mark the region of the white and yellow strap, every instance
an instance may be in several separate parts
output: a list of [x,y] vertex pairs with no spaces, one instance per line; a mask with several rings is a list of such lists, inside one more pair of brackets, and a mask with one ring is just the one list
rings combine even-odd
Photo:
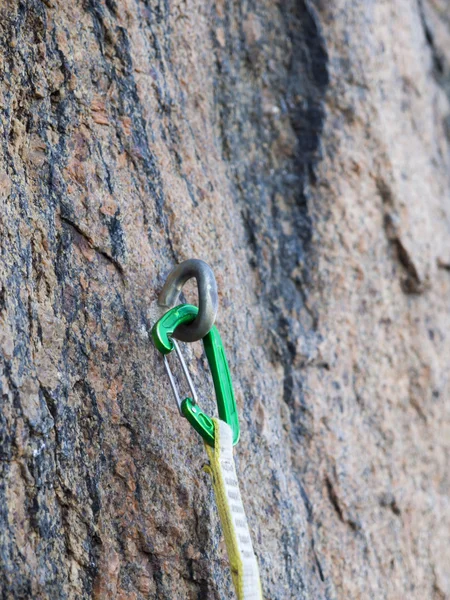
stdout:
[[233,455],[232,430],[228,424],[218,419],[213,419],[215,428],[215,448],[205,445],[211,464],[205,469],[211,474],[218,509],[226,544],[231,570],[232,577],[238,600],[263,600],[257,560],[253,548],[238,482]]

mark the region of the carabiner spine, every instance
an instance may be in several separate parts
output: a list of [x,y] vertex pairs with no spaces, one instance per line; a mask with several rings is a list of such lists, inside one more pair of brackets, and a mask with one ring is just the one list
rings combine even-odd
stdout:
[[203,340],[203,344],[212,375],[213,382],[216,396],[219,418],[227,423],[231,426],[233,433],[233,445],[238,443],[240,435],[240,430],[239,421],[231,377],[225,352],[220,335],[216,327],[214,326]]

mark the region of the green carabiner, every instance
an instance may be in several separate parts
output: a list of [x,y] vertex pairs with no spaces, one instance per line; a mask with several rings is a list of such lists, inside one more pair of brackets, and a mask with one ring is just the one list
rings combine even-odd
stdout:
[[[165,365],[169,378],[180,412],[203,438],[208,445],[214,447],[214,421],[200,409],[197,404],[196,394],[188,371],[178,345],[172,336],[176,328],[181,324],[190,324],[198,314],[198,308],[192,305],[184,304],[171,309],[161,317],[152,329],[152,335],[155,346],[163,354]],[[207,335],[202,339],[209,366],[211,370],[217,403],[219,418],[227,423],[231,427],[233,435],[233,446],[239,441],[240,432],[238,414],[230,374],[222,341],[217,329],[214,325]],[[166,356],[175,348],[192,393],[193,398],[187,397],[181,401]]]

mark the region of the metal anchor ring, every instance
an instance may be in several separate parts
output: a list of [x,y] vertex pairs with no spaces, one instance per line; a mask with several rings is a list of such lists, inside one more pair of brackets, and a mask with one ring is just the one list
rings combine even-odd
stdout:
[[188,259],[175,267],[169,274],[158,298],[158,305],[169,308],[174,306],[184,285],[190,278],[195,277],[197,283],[199,303],[199,309],[198,316],[189,324],[180,324],[173,333],[173,337],[184,342],[191,342],[199,340],[206,336],[214,324],[218,308],[218,294],[216,281],[212,270],[207,263],[199,259]]

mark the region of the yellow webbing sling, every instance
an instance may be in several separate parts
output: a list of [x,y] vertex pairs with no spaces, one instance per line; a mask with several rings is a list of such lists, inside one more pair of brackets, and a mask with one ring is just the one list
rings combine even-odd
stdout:
[[263,600],[257,560],[253,548],[238,482],[233,455],[232,432],[231,427],[226,423],[218,419],[213,419],[215,428],[215,444],[214,448],[206,444],[205,445],[211,464],[204,469],[211,475],[219,514],[225,539],[231,570],[232,577],[238,600]]

